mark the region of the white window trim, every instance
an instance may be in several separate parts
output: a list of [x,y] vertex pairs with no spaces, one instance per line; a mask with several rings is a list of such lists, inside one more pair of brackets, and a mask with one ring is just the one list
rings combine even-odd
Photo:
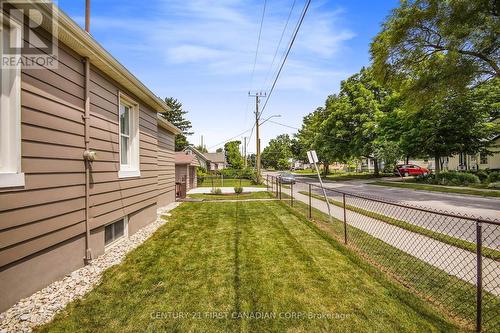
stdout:
[[[109,250],[115,246],[119,244],[125,240],[128,239],[129,235],[128,230],[128,216],[125,216],[125,217],[118,219],[112,222],[105,225],[104,228],[109,225],[113,224],[123,219],[124,223],[124,235],[108,244],[104,247],[105,252]],[[106,232],[104,231],[103,231],[104,233]]]
[[[118,132],[119,146],[119,158],[120,168],[118,174],[118,178],[140,177],[140,147],[139,112],[139,104],[131,98],[119,91],[118,101],[119,99],[118,114],[118,120],[119,128]],[[129,106],[131,112],[128,119],[132,122],[132,126],[136,133],[129,133],[130,138],[129,143],[129,153],[131,160],[130,165],[125,165],[121,163],[121,133],[120,110],[122,104]]]
[[[11,95],[8,100],[0,99],[0,124],[8,124],[9,130],[7,131],[0,129],[0,142],[8,142],[0,151],[3,149],[7,150],[7,170],[0,170],[0,187],[20,187],[25,185],[24,173],[21,172],[21,68],[20,63],[15,70],[15,79],[14,88],[15,94]],[[8,27],[0,23],[0,33],[2,37],[0,37],[0,54],[3,56],[3,29],[9,29],[11,37],[15,36],[15,43],[20,46],[21,40],[21,27],[18,23],[11,19],[9,20],[10,26]],[[22,56],[19,53],[17,57]]]

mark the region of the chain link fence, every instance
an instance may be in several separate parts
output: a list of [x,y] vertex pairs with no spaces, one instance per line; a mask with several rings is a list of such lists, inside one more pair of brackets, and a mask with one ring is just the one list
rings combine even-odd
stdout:
[[268,176],[266,180],[268,189],[276,197],[304,216],[314,221],[319,228],[338,240],[411,290],[419,296],[431,302],[442,311],[466,327],[477,332],[499,332],[500,322],[500,221],[442,211],[438,211],[375,197],[325,188],[329,207],[319,186],[303,182],[283,183],[279,177]]

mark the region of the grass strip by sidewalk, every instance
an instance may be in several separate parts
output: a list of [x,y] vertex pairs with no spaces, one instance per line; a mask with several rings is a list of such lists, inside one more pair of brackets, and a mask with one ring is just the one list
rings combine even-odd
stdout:
[[226,194],[222,195],[206,194],[190,194],[187,196],[194,199],[217,200],[237,200],[260,199],[269,199],[274,197],[267,191],[261,191],[259,192],[254,192],[237,195],[235,194]]
[[459,328],[431,306],[363,261],[332,239],[323,237],[301,216],[290,210],[280,202],[185,203],[173,211],[169,221],[150,238],[126,257],[123,263],[106,271],[99,285],[82,299],[74,302],[56,316],[54,321],[37,330],[41,332],[402,332],[457,332]]
[[[441,233],[404,221],[393,218],[380,213],[370,211],[351,205],[346,205],[346,209],[384,222],[418,234],[423,235],[428,237],[459,248],[470,251],[474,253],[476,252],[476,244],[471,242]],[[495,260],[500,260],[500,251],[483,246],[482,250],[483,256]],[[338,207],[343,207],[342,202],[331,199],[328,201]],[[325,201],[324,197],[313,193],[312,197],[321,201]],[[299,191],[299,194],[308,195],[308,192],[304,191]]]
[[[429,301],[443,311],[463,324],[468,330],[472,330],[475,322],[476,286],[466,282],[443,271],[413,256],[390,245],[362,230],[347,224],[348,248],[352,250],[399,282],[421,297]],[[339,242],[343,242],[344,236],[344,223],[333,217],[334,222],[330,224],[329,215],[313,207],[311,211],[313,217],[309,220],[325,239],[332,238]],[[500,317],[497,312],[500,307],[500,298],[483,290],[483,328],[485,332],[493,331],[500,326]],[[309,205],[298,200],[293,200],[293,208],[289,204],[289,195],[282,194],[283,199],[281,202],[297,213],[307,219],[309,212]]]
[[450,187],[438,185],[423,184],[411,183],[393,182],[383,181],[375,181],[366,184],[373,185],[400,188],[405,188],[417,190],[421,190],[437,192],[450,193],[463,194],[479,196],[490,197],[500,197],[500,191],[494,190],[485,190],[469,188],[454,187]]

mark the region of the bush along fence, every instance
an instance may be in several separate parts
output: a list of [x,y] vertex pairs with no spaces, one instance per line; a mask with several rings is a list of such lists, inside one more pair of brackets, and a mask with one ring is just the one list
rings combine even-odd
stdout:
[[331,189],[326,189],[332,217],[330,220],[322,189],[318,186],[306,183],[284,184],[276,177],[269,175],[266,179],[267,189],[294,210],[313,221],[319,229],[341,242],[419,296],[429,301],[447,315],[468,329],[478,332],[495,332],[500,326],[500,222],[419,207],[368,196]]
[[197,185],[201,187],[210,187],[214,188],[221,187],[239,187],[256,186],[256,180],[251,177],[243,176],[231,176],[218,175],[214,176],[197,176]]

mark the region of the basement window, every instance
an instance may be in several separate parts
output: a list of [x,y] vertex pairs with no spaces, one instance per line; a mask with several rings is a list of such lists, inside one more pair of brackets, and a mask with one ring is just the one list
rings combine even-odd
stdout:
[[21,108],[20,104],[21,92],[21,68],[20,61],[13,61],[7,66],[3,64],[14,58],[18,60],[21,56],[20,52],[21,40],[21,28],[12,19],[9,24],[0,24],[0,71],[1,75],[0,80],[0,89],[1,93],[0,100],[0,187],[13,187],[24,186],[24,175],[21,171]]
[[120,239],[126,236],[127,234],[127,222],[126,218],[124,218],[112,223],[105,226],[105,247],[107,247],[111,245]]
[[119,178],[132,177],[140,177],[139,154],[139,109],[138,104],[128,97],[120,93],[119,112],[119,139],[120,163]]

